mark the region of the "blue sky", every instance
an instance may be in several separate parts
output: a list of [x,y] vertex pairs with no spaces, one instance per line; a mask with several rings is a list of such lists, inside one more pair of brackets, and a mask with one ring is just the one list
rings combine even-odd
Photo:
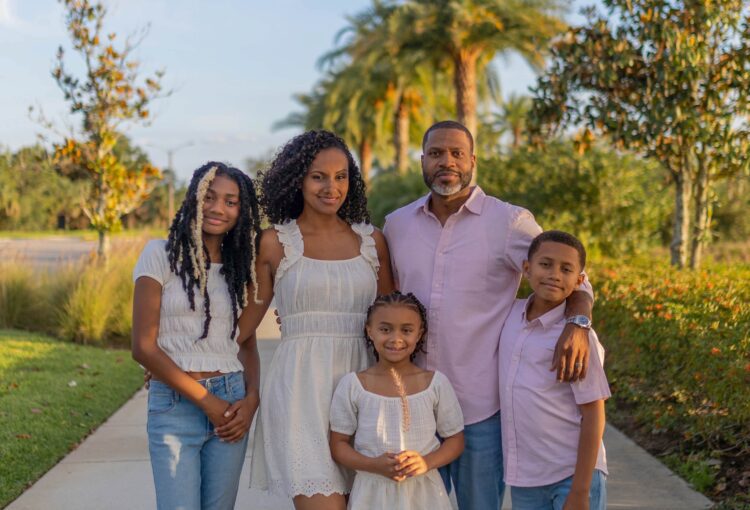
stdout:
[[[335,34],[346,25],[345,16],[358,12],[369,4],[371,0],[211,0],[105,0],[109,13],[106,30],[116,32],[120,38],[150,23],[150,32],[136,52],[145,73],[165,67],[164,85],[175,93],[153,105],[155,117],[150,127],[131,127],[126,133],[146,150],[155,164],[166,166],[166,149],[192,142],[190,146],[175,151],[174,163],[179,176],[185,177],[206,160],[221,160],[241,166],[246,157],[262,155],[282,144],[296,132],[292,129],[273,131],[272,124],[298,108],[292,98],[293,93],[309,91],[320,75],[315,63],[319,56],[333,47]],[[28,108],[33,105],[41,107],[46,116],[63,126],[72,122],[60,91],[50,75],[58,45],[67,43],[62,6],[55,0],[0,0],[0,147],[14,149],[34,143],[42,128],[28,117]],[[509,57],[498,61],[503,93],[523,92],[534,82],[534,74],[519,58]],[[569,19],[573,23],[581,18],[574,13],[596,0],[574,0]],[[69,52],[67,61],[73,66],[78,56]]]

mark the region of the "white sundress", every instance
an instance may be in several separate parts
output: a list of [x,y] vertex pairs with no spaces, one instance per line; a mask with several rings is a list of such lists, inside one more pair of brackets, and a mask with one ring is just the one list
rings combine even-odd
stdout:
[[[365,456],[377,457],[385,453],[397,453],[404,450],[414,450],[424,456],[436,450],[440,444],[436,436],[449,437],[463,430],[463,416],[455,393],[446,376],[436,371],[428,388],[420,392],[407,396],[410,419],[408,430],[404,430],[402,423],[403,411],[400,397],[386,397],[365,390],[356,374],[347,374],[341,381],[335,392],[331,406],[331,431],[354,436],[354,449]],[[357,472],[349,500],[348,510],[449,510],[453,509],[438,470],[434,469],[424,474],[397,482],[377,474],[366,472]]]
[[371,364],[372,359],[364,338],[365,313],[377,295],[377,271],[380,266],[370,224],[352,224],[351,228],[361,239],[359,256],[346,260],[318,260],[305,257],[302,235],[295,219],[281,225],[274,225],[284,249],[284,256],[276,272],[274,290],[276,304],[281,320],[281,341],[266,371],[253,445],[250,486],[292,498],[301,495],[348,493],[351,487],[352,473],[336,464],[331,457],[328,440],[329,436],[330,402],[338,381],[347,373],[362,370]]

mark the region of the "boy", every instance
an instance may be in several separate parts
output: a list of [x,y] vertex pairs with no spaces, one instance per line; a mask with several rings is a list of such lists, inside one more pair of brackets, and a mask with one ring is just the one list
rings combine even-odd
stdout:
[[606,508],[606,461],[602,438],[605,422],[604,401],[611,395],[603,368],[603,350],[594,331],[589,329],[591,359],[587,376],[582,382],[560,383],[549,369],[558,337],[565,326],[565,300],[582,281],[586,255],[584,247],[574,236],[561,231],[548,231],[537,236],[531,243],[523,270],[534,292],[529,298],[515,301],[501,334],[499,360],[503,454],[505,483],[511,487],[513,510],[576,510],[581,509],[602,510]]

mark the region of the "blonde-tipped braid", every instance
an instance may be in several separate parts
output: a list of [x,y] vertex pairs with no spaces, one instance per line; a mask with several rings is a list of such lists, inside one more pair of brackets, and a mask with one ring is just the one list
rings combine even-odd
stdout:
[[[251,233],[251,244],[255,253],[251,262],[251,279],[253,283],[253,299],[255,304],[263,304],[264,302],[258,298],[258,291],[259,285],[257,279],[257,275],[255,263],[258,254],[256,249],[257,243],[257,236],[254,230]],[[245,296],[245,301],[247,301],[247,296]]]
[[200,294],[205,297],[208,276],[206,269],[206,263],[202,237],[203,209],[206,195],[210,185],[214,178],[218,169],[218,166],[212,166],[202,178],[198,185],[196,195],[196,216],[192,224],[192,230],[193,244],[190,254],[194,264],[194,277],[198,281],[199,285]]
[[402,411],[402,429],[405,433],[409,431],[411,421],[410,412],[406,390],[401,377],[397,370],[393,366],[390,369],[390,374],[393,382],[397,390],[400,399]]

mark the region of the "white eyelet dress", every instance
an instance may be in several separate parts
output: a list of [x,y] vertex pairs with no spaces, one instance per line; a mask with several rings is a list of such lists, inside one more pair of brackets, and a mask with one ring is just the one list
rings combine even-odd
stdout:
[[284,248],[284,256],[276,272],[274,287],[276,304],[281,320],[281,341],[265,374],[253,446],[250,487],[269,490],[273,493],[290,497],[349,493],[353,473],[337,465],[331,457],[328,440],[331,399],[338,382],[348,372],[364,370],[372,361],[364,337],[363,329],[367,310],[376,297],[379,264],[371,224],[352,224],[351,228],[361,239],[359,256],[352,259],[331,261],[311,259],[303,256],[304,248],[302,236],[295,220],[274,227]]
[[[409,427],[405,430],[403,424],[403,405],[400,397],[388,397],[369,392],[363,387],[356,373],[348,374],[342,378],[334,394],[331,407],[331,430],[354,437],[353,447],[358,452],[372,459],[386,453],[396,453],[406,450],[414,450],[424,456],[438,449],[441,445],[435,433],[443,437],[450,437],[462,431],[464,427],[463,416],[453,388],[445,375],[436,371],[428,387],[422,391],[407,396],[410,420]],[[357,471],[348,504],[347,510],[389,510],[402,509],[452,510],[451,504],[444,485],[437,469],[431,469],[427,473],[397,482],[378,474],[362,471]]]

